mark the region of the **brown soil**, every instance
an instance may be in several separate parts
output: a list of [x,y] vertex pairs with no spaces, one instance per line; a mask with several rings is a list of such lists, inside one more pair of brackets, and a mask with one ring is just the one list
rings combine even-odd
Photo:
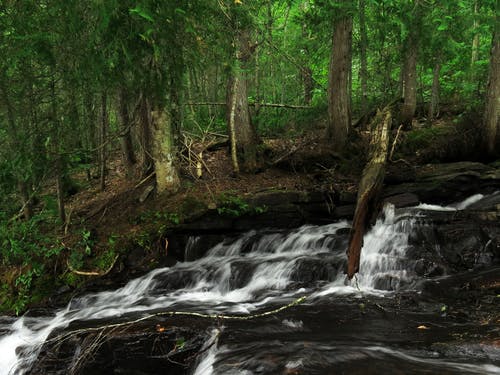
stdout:
[[[70,248],[80,240],[82,229],[93,231],[96,242],[96,248],[105,247],[109,237],[115,235],[122,237],[141,231],[141,224],[136,224],[134,219],[148,212],[163,212],[178,213],[183,202],[187,200],[200,202],[208,207],[215,207],[218,199],[223,193],[247,197],[257,193],[269,190],[305,190],[320,189],[355,190],[356,170],[346,176],[337,171],[335,160],[329,155],[327,146],[323,145],[313,134],[296,139],[281,140],[271,139],[265,141],[266,166],[259,173],[233,175],[230,158],[226,148],[203,152],[202,177],[196,178],[196,162],[189,162],[189,155],[182,158],[182,185],[180,191],[173,195],[150,196],[142,204],[139,200],[145,189],[153,183],[154,176],[141,181],[139,169],[132,177],[127,177],[117,152],[110,162],[105,191],[100,191],[98,178],[88,182],[83,174],[72,176],[78,183],[90,185],[67,200],[67,211],[70,216],[70,222],[62,239],[64,245]],[[202,142],[194,142],[190,143],[191,161],[202,150],[215,139]],[[302,166],[313,163],[312,168],[307,169]]]

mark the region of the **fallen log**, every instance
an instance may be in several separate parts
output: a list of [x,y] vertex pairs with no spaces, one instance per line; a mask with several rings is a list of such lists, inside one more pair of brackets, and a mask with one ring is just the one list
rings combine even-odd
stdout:
[[373,212],[376,207],[383,183],[384,179],[386,162],[388,153],[390,132],[392,120],[392,106],[390,105],[379,111],[370,125],[371,132],[370,147],[370,155],[369,160],[363,171],[362,177],[359,185],[356,208],[352,225],[347,253],[348,257],[347,272],[348,279],[351,279],[359,270],[360,256],[363,243],[363,238]]

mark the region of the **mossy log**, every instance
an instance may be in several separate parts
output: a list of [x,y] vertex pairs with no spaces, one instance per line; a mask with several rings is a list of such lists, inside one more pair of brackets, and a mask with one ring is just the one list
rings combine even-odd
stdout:
[[388,153],[389,145],[390,132],[392,120],[392,106],[389,105],[377,114],[370,126],[371,131],[370,150],[370,157],[368,162],[363,171],[362,177],[359,185],[357,201],[349,242],[347,253],[348,257],[347,275],[350,280],[359,269],[361,249],[363,245],[363,238],[373,212],[377,205],[384,179],[386,162]]

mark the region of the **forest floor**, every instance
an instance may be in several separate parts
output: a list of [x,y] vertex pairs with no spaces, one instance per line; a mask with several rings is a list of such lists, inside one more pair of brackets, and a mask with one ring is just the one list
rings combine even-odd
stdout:
[[[186,210],[186,203],[196,202],[209,208],[216,208],[218,203],[229,196],[236,196],[243,199],[265,191],[303,191],[332,189],[354,192],[357,188],[357,180],[362,169],[359,165],[350,164],[346,173],[337,168],[341,163],[340,159],[329,152],[319,136],[314,134],[292,139],[264,139],[266,159],[262,170],[254,174],[240,174],[236,176],[233,172],[229,153],[225,147],[203,152],[202,175],[197,178],[196,171],[199,151],[192,152],[192,161],[187,157],[183,157],[181,172],[181,188],[176,194],[144,197],[153,181],[153,175],[141,181],[140,172],[137,167],[132,177],[127,176],[118,152],[110,159],[105,191],[101,191],[97,177],[87,181],[85,173],[75,174],[73,178],[82,189],[68,199],[66,209],[71,216],[62,242],[67,246],[72,246],[80,240],[82,230],[92,231],[96,247],[107,246],[107,240],[112,236],[132,235],[140,231],[142,226],[141,218],[160,212],[166,218],[167,214],[181,216]],[[191,150],[205,149],[213,141],[192,142]]]
[[[368,131],[357,129],[348,150],[341,156],[331,152],[328,144],[324,142],[324,130],[320,129],[303,133],[299,136],[263,139],[263,168],[256,174],[234,174],[227,145],[221,144],[225,140],[218,135],[205,134],[201,137],[185,136],[185,150],[181,156],[181,188],[176,194],[159,196],[147,195],[148,188],[153,184],[154,175],[143,180],[138,166],[132,176],[127,176],[118,151],[112,154],[109,161],[105,190],[101,192],[97,176],[88,180],[84,171],[71,176],[81,189],[67,200],[68,223],[61,238],[64,246],[73,247],[81,238],[82,231],[91,231],[96,248],[105,247],[112,236],[132,236],[140,231],[145,217],[157,215],[177,221],[195,206],[203,205],[215,209],[220,201],[234,195],[244,199],[265,191],[331,191],[355,193],[367,157]],[[414,131],[407,133],[393,129],[393,160],[403,160],[409,167],[428,162],[466,157],[467,149],[462,144],[467,142],[468,129],[461,131],[450,116],[436,121],[430,128],[424,123],[415,122]],[[453,143],[453,137],[459,139]]]

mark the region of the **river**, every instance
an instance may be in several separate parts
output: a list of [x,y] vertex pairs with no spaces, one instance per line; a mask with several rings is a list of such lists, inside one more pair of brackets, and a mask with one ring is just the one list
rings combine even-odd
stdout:
[[[456,304],[445,288],[453,280],[467,279],[481,273],[498,281],[498,265],[487,252],[487,243],[474,261],[477,268],[451,274],[449,269],[433,265],[422,255],[431,253],[438,259],[443,257],[436,226],[431,218],[434,213],[453,215],[484,199],[483,195],[475,195],[462,202],[447,206],[425,205],[402,209],[387,205],[371,230],[365,235],[359,275],[348,283],[343,272],[350,224],[346,221],[319,226],[304,226],[291,231],[273,230],[250,231],[238,237],[230,237],[209,250],[203,258],[189,262],[181,262],[172,267],[156,269],[118,289],[85,295],[74,299],[65,307],[37,316],[31,314],[18,318],[0,317],[0,374],[59,373],[107,373],[148,374],[159,373],[172,359],[164,349],[158,353],[154,346],[138,354],[132,350],[127,354],[105,346],[106,334],[102,335],[90,356],[82,356],[89,347],[84,335],[96,327],[136,320],[143,330],[153,330],[157,341],[164,329],[173,330],[192,325],[198,327],[199,352],[180,367],[179,373],[194,374],[494,374],[500,374],[499,321],[480,322],[459,313],[464,306]],[[161,314],[168,311],[187,312],[180,321]],[[181,351],[189,339],[187,334],[169,352]],[[72,341],[64,348],[65,358],[58,358],[59,341]],[[498,295],[494,295],[491,305],[484,307],[494,312],[498,307]],[[192,237],[188,246],[203,242],[203,237]],[[246,320],[231,317],[248,317],[267,312],[264,316]],[[222,315],[208,319],[206,315]]]

